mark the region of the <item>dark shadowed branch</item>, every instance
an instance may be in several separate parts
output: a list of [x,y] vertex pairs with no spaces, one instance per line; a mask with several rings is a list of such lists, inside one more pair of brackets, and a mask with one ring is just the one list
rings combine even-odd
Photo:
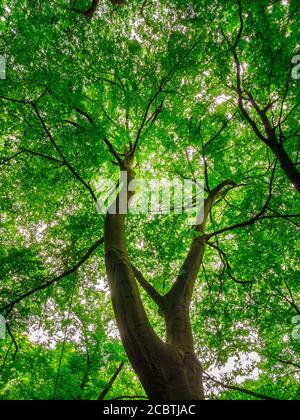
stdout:
[[118,377],[122,370],[125,364],[125,362],[121,362],[110,379],[108,383],[104,389],[101,393],[98,399],[99,400],[104,400],[104,399],[109,392],[113,386],[114,383]]
[[14,336],[8,323],[6,325],[6,329],[8,334],[10,337],[15,348],[15,351],[13,355],[13,361],[16,357],[17,353],[19,350],[19,348],[16,340]]
[[36,104],[32,103],[31,104],[35,113],[37,116],[46,134],[54,148],[57,152],[61,158],[66,167],[68,168],[77,180],[87,189],[91,196],[94,201],[97,202],[97,199],[95,193],[91,187],[78,173],[74,168],[67,160],[62,152],[58,146],[46,124],[40,113],[37,108]]
[[[300,214],[289,214],[283,215],[276,212],[270,209],[269,207],[273,194],[273,186],[277,165],[278,160],[276,158],[275,164],[273,168],[269,184],[269,189],[267,198],[261,210],[254,216],[245,221],[233,225],[222,229],[217,230],[214,232],[207,235],[208,240],[209,239],[218,235],[238,229],[254,225],[255,224],[264,220],[273,219],[282,219],[291,223],[296,224],[299,228],[300,226],[292,220],[300,217]],[[270,211],[274,214],[265,214]]]
[[78,270],[89,258],[104,242],[104,237],[94,243],[89,249],[86,253],[74,266],[58,276],[49,281],[46,282],[39,286],[24,293],[10,303],[0,308],[1,313],[2,312],[7,310],[6,317],[11,312],[15,305],[30,296],[42,290],[44,290],[66,277],[78,271]]
[[20,151],[11,156],[7,158],[6,158],[0,162],[0,167],[4,165],[12,160],[16,158],[21,154],[24,152],[22,151]]
[[[282,219],[289,222],[293,222],[294,223],[291,219],[296,218],[300,218],[300,214],[275,215],[261,215],[260,213],[246,221],[227,227],[218,230],[212,233],[207,235],[208,239],[209,239],[218,235],[238,229],[245,227],[251,226],[255,224],[264,220],[273,219]],[[300,225],[297,224],[298,228]]]
[[[262,141],[273,153],[279,160],[283,171],[295,188],[300,192],[300,173],[295,166],[291,158],[285,149],[283,144],[284,140],[284,136],[282,130],[283,108],[288,94],[290,77],[292,69],[290,66],[285,92],[283,96],[278,124],[276,127],[268,117],[267,112],[272,106],[271,102],[265,106],[261,108],[250,91],[246,89],[244,89],[242,79],[242,68],[239,57],[238,58],[237,48],[243,32],[244,24],[241,1],[239,0],[238,1],[240,24],[240,29],[237,37],[233,45],[221,27],[221,32],[232,53],[236,69],[236,88],[234,88],[238,96],[238,107],[242,115],[252,128],[258,139]],[[260,121],[265,132],[263,133],[255,119],[251,116],[249,111],[245,108],[244,101],[247,101]],[[279,140],[276,132],[276,128],[280,129]]]
[[216,244],[215,244],[208,242],[207,243],[207,244],[216,250],[217,250],[224,268],[226,271],[227,275],[236,283],[242,285],[252,284],[252,282],[250,281],[246,281],[238,280],[232,273],[232,268],[228,260],[227,254]]
[[239,392],[262,400],[267,400],[274,401],[279,399],[272,397],[252,391],[246,389],[241,387],[230,385],[225,384],[219,381],[206,373],[204,375],[204,379],[211,381],[217,385],[223,388],[230,390]]
[[10,351],[13,344],[13,342],[12,340],[6,352],[4,357],[3,362],[0,369],[0,374],[1,374],[5,366],[8,359],[8,356]]
[[123,164],[122,163],[122,160],[118,153],[116,151],[111,142],[106,138],[103,139],[108,148],[108,149],[111,154],[116,160],[119,165]]
[[131,266],[134,272],[136,278],[138,282],[141,286],[152,299],[159,307],[162,305],[162,301],[163,299],[162,297],[152,285],[145,279],[143,275],[137,268],[132,265]]

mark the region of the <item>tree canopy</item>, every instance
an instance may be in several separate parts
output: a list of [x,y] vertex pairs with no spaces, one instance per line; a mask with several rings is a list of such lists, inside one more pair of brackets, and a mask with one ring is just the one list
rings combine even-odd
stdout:
[[[6,78],[0,81],[0,134],[1,214],[0,270],[1,282],[0,312],[6,321],[6,338],[0,340],[0,399],[104,399],[147,396],[128,360],[118,333],[108,285],[104,254],[104,216],[97,211],[100,179],[119,180],[118,159],[132,150],[135,175],[146,180],[180,179],[203,180],[206,200],[219,187],[208,213],[205,233],[206,248],[192,294],[190,314],[196,354],[203,366],[205,396],[209,399],[300,399],[300,355],[299,242],[300,210],[299,202],[300,180],[299,170],[300,128],[299,118],[300,82],[299,2],[295,0],[226,1],[174,0],[54,1],[0,0],[0,53],[6,60]],[[184,214],[158,214],[128,214],[126,233],[128,253],[136,270],[139,290],[149,320],[157,335],[163,339],[166,333],[163,319],[150,289],[163,296],[170,291],[196,233]]]

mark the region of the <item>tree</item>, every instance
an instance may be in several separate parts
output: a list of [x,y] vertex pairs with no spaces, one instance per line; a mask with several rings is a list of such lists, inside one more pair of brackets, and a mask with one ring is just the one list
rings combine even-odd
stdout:
[[[296,1],[284,2],[214,2],[131,2],[116,8],[108,2],[76,2],[52,1],[33,7],[31,2],[4,0],[2,8],[0,51],[6,58],[7,79],[0,81],[1,121],[0,158],[3,238],[0,248],[2,285],[0,311],[8,322],[7,335],[2,347],[2,398],[6,399],[16,379],[22,384],[12,397],[24,399],[94,399],[132,397],[167,400],[221,398],[299,399],[299,340],[295,339],[293,318],[300,314],[297,256],[299,252],[299,161],[298,80],[292,78],[292,58],[298,51],[299,8]],[[140,178],[146,181],[172,179],[186,180],[199,189],[199,178],[203,179],[203,206],[193,196],[189,206],[195,222],[189,225],[189,214],[130,214],[129,208],[140,192],[123,183],[124,172],[130,182]],[[99,201],[110,197],[111,190],[101,188],[104,177],[117,187],[110,206],[117,211],[99,215]],[[234,357],[236,366],[221,379],[215,377],[214,366],[223,366]],[[257,377],[242,359],[254,353]],[[39,367],[34,377],[31,365]],[[242,385],[237,381],[241,376],[247,381]]]

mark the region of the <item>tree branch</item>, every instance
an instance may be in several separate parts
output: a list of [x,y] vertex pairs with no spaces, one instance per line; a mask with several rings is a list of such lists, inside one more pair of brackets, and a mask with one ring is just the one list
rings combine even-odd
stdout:
[[[248,220],[216,231],[210,234],[207,234],[207,240],[208,240],[215,236],[237,229],[253,225],[258,222],[263,220],[281,218],[286,220],[295,224],[294,222],[289,219],[295,218],[299,218],[300,214],[286,215],[277,214],[271,215],[265,215],[266,211],[269,210],[269,204],[272,198],[273,192],[273,185],[277,164],[277,158],[271,175],[269,186],[269,193],[265,203],[260,212],[253,217]],[[273,210],[270,211],[274,212]]]
[[252,282],[250,281],[243,281],[236,279],[231,272],[232,270],[231,266],[228,260],[227,255],[220,247],[212,243],[208,242],[207,243],[207,244],[216,250],[217,250],[224,268],[226,269],[226,272],[229,277],[236,283],[242,285],[252,284]]
[[74,266],[63,273],[57,277],[39,286],[24,293],[10,303],[0,308],[1,312],[8,310],[6,317],[7,317],[14,307],[17,304],[28,297],[42,290],[46,289],[64,278],[78,271],[78,270],[89,258],[104,242],[104,237],[94,243],[86,253]]
[[292,221],[288,219],[295,218],[300,218],[300,214],[280,215],[270,215],[262,216],[259,212],[259,214],[253,217],[247,221],[236,224],[232,226],[221,229],[214,232],[210,234],[207,234],[207,238],[210,239],[218,235],[238,229],[249,226],[254,225],[254,224],[263,220],[270,219],[275,219],[277,218],[286,220],[290,222],[292,222]]
[[271,357],[275,360],[282,364],[292,366],[298,369],[300,369],[300,365],[290,361],[282,359],[283,358]]
[[110,379],[108,383],[104,389],[101,393],[98,399],[99,400],[104,400],[105,397],[111,389],[113,385],[123,368],[125,364],[125,362],[121,362],[114,373]]
[[[95,123],[94,122],[94,121],[90,114],[76,106],[70,104],[66,104],[69,106],[75,111],[81,115],[91,124]],[[52,96],[58,101],[63,104],[65,104],[63,100],[57,96],[51,88],[49,88],[48,87],[47,92]]]
[[122,160],[121,158],[114,148],[111,142],[106,138],[103,139],[108,148],[109,151],[112,155],[117,161],[120,166],[122,164]]
[[63,121],[76,128],[82,128],[80,125],[73,121],[66,119],[63,120]]
[[31,104],[28,101],[24,100],[20,100],[12,98],[11,98],[4,96],[0,95],[0,99],[6,100],[11,102],[23,104]]
[[236,40],[232,47],[233,49],[234,51],[238,45],[239,42],[241,38],[243,32],[244,24],[242,11],[242,7],[241,0],[237,0],[239,11],[240,27]]
[[84,117],[92,124],[94,123],[94,121],[92,117],[91,118],[90,114],[85,111],[84,111],[77,107],[73,107],[73,109]]
[[58,146],[55,141],[52,135],[39,112],[37,108],[36,104],[32,103],[31,104],[45,132],[51,143],[61,158],[63,162],[71,172],[74,176],[89,192],[92,197],[93,201],[97,203],[97,198],[93,190],[89,184],[85,181],[83,179],[75,170],[66,159]]
[[10,161],[14,159],[24,152],[25,151],[20,151],[10,157],[5,159],[4,160],[0,162],[0,167],[4,165]]
[[[280,113],[279,122],[278,126],[280,131],[280,137],[279,142],[276,133],[275,128],[270,121],[264,109],[260,109],[252,94],[248,91],[243,91],[241,74],[241,65],[236,50],[242,34],[244,24],[243,20],[241,0],[239,0],[238,3],[239,7],[240,27],[240,31],[234,44],[232,46],[221,27],[221,31],[224,38],[232,51],[236,68],[236,85],[237,83],[236,91],[238,95],[238,105],[241,112],[245,119],[248,121],[257,137],[266,145],[267,145],[274,154],[279,159],[282,168],[285,174],[297,190],[300,192],[300,174],[294,165],[290,157],[284,148],[283,143],[284,137],[281,126],[282,114],[283,106],[288,93],[290,73],[289,75]],[[244,92],[246,93],[252,107],[258,115],[264,127],[267,136],[263,135],[255,121],[250,115],[244,106],[243,101],[244,100],[243,93]]]
[[222,28],[221,29],[222,34],[226,42],[229,46],[232,52],[236,68],[236,82],[237,86],[236,89],[238,96],[238,105],[241,112],[245,119],[249,122],[258,138],[265,143],[269,140],[263,136],[263,135],[260,131],[256,123],[251,117],[245,108],[243,102],[244,98],[243,97],[243,93],[241,73],[241,65],[237,54],[236,49],[241,38],[243,32],[244,24],[242,10],[242,5],[240,0],[238,0],[239,13],[240,23],[240,27],[239,32],[235,41],[233,45],[231,43],[228,39],[224,32]]
[[147,5],[147,1],[149,0],[144,0],[141,6],[140,11],[141,16],[144,17],[144,11]]
[[159,307],[162,307],[163,298],[151,284],[146,280],[141,272],[135,267],[131,264],[133,271],[138,282],[141,286],[152,299]]
[[197,277],[202,261],[204,255],[206,243],[208,238],[206,234],[206,226],[208,217],[215,202],[222,193],[224,188],[227,186],[237,186],[232,180],[225,180],[218,185],[210,192],[204,202],[204,205],[199,214],[203,213],[202,223],[197,225],[194,227],[195,235],[186,258],[176,279],[170,291],[166,296],[183,296],[188,304],[191,299],[195,281]]
[[13,334],[12,333],[12,332],[8,323],[6,325],[6,329],[8,333],[11,338],[12,342],[13,343],[15,347],[15,351],[13,356],[13,360],[15,360],[17,353],[19,349],[17,342]]
[[55,158],[38,152],[25,148],[21,148],[21,152],[23,152],[36,156],[41,157],[43,158],[59,164],[64,165],[64,162],[61,160]]
[[159,96],[168,80],[168,78],[165,78],[161,83],[158,89],[150,99],[147,104],[143,119],[138,129],[135,140],[133,145],[132,154],[133,155],[135,154],[142,132],[147,122],[150,109],[152,105],[158,97]]
[[205,150],[209,145],[217,139],[228,126],[229,122],[231,122],[234,118],[236,114],[234,114],[230,120],[226,120],[216,134],[209,140],[203,145],[203,149]]
[[0,369],[0,374],[1,374],[6,364],[10,350],[13,344],[13,342],[12,340],[6,352],[4,357],[3,362]]
[[229,385],[223,383],[217,380],[206,373],[205,372],[204,377],[204,378],[211,381],[220,386],[226,389],[239,392],[263,400],[269,400],[274,401],[279,399],[272,397],[271,397],[252,391],[246,389],[241,387]]

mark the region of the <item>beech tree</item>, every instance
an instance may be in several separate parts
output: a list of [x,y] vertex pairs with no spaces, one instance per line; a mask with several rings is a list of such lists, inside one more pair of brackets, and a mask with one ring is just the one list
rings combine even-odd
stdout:
[[[5,321],[6,336],[0,340],[0,399],[135,399],[174,400],[235,399],[299,399],[300,343],[299,261],[299,152],[300,148],[298,55],[299,51],[299,5],[297,1],[171,1],[56,1],[40,2],[1,0],[0,53],[6,60],[6,78],[0,81],[1,126],[0,141],[1,201],[1,228],[0,261],[1,285],[0,312]],[[121,180],[124,172],[130,182],[139,179],[164,183],[166,179],[188,180],[196,189],[203,180],[203,203],[199,207],[195,196],[189,204],[196,220],[191,225],[189,212],[134,214],[128,209],[139,193]],[[107,199],[116,211],[99,214],[99,201]],[[102,179],[110,180],[116,187],[116,195],[102,188]],[[125,211],[120,209],[120,197],[126,197]]]

